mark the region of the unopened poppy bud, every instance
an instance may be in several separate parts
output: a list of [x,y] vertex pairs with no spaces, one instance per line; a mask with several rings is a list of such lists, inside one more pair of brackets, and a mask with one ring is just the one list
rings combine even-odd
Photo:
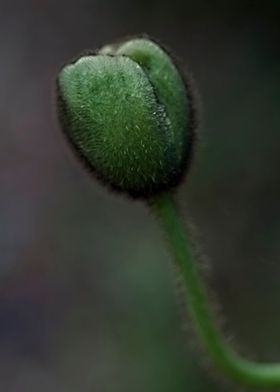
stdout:
[[124,192],[134,197],[147,198],[178,185],[182,178],[191,154],[193,135],[193,126],[194,112],[191,92],[188,84],[170,56],[157,44],[147,39],[137,38],[103,48],[95,54],[84,55],[62,68],[58,75],[57,82],[59,117],[68,139],[90,169],[100,179],[113,189]]

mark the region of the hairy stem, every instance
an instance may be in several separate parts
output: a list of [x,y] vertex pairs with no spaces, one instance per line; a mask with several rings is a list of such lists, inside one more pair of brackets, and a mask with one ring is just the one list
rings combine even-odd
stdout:
[[234,380],[247,385],[263,387],[271,387],[280,386],[280,363],[258,363],[245,359],[240,356],[230,347],[221,334],[221,332],[215,322],[209,306],[206,292],[195,261],[192,255],[191,246],[181,218],[172,195],[170,194],[162,194],[151,201],[150,206],[159,219],[168,242],[175,263],[182,275],[186,294],[186,301],[198,335],[204,347],[214,364],[226,375]]

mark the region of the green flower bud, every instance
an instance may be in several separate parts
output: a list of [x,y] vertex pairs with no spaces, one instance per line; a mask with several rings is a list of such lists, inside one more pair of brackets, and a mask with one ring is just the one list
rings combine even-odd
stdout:
[[170,56],[157,44],[147,39],[138,38],[102,48],[97,54],[83,55],[73,62],[63,67],[57,78],[59,117],[68,139],[90,169],[99,178],[113,189],[125,192],[134,197],[149,197],[178,185],[183,176],[191,154],[193,137],[194,111],[190,88]]

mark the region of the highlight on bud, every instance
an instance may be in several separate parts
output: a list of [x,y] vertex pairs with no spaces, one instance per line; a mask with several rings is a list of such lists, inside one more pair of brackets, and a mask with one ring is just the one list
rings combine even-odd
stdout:
[[122,191],[134,197],[147,198],[178,185],[186,171],[192,150],[194,117],[193,98],[189,85],[170,56],[166,51],[153,41],[143,38],[135,38],[116,44],[106,46],[94,54],[83,55],[62,68],[57,77],[57,92],[59,117],[67,138],[91,171],[100,179],[113,189]]

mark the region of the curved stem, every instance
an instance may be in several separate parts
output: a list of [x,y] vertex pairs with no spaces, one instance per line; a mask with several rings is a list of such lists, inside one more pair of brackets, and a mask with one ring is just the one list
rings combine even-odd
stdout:
[[183,278],[186,291],[186,300],[198,334],[206,350],[214,363],[224,374],[241,383],[253,386],[266,387],[280,386],[280,363],[258,363],[244,359],[229,347],[218,328],[210,310],[206,292],[203,285],[194,259],[191,250],[191,246],[185,231],[184,226],[177,209],[173,198],[171,194],[162,194],[151,201],[150,206],[160,220],[171,249],[175,264],[178,266]]

